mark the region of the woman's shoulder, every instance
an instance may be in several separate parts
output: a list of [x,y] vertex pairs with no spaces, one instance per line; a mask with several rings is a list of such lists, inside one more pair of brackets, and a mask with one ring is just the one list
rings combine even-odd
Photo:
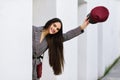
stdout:
[[41,31],[43,28],[43,26],[38,26],[32,25],[33,32],[34,31]]

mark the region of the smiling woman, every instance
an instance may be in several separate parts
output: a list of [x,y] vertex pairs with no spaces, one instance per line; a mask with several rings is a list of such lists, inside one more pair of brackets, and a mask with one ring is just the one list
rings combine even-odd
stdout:
[[37,27],[33,26],[33,80],[38,80],[41,76],[42,72],[41,57],[42,59],[41,55],[45,53],[44,52],[48,49],[49,57],[49,64],[52,68],[55,75],[58,75],[62,73],[64,67],[64,63],[63,46],[63,42],[71,39],[75,37],[84,32],[84,28],[86,28],[89,23],[89,20],[86,18],[83,24],[80,26],[67,32],[68,33],[63,34],[63,32],[62,27],[63,29],[62,21],[58,18],[52,18],[54,19],[50,19],[48,22],[47,21],[45,25],[41,27]]
[[49,28],[49,34],[54,34],[58,32],[61,28],[61,24],[58,22],[56,22],[52,24]]

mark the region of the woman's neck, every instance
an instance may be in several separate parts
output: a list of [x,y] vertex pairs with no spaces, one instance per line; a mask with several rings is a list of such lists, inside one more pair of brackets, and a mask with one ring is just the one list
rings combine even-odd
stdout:
[[42,30],[42,32],[40,38],[40,44],[42,42],[45,37],[49,34],[48,30]]
[[47,29],[44,29],[42,32],[42,33],[44,37],[48,35],[49,33]]

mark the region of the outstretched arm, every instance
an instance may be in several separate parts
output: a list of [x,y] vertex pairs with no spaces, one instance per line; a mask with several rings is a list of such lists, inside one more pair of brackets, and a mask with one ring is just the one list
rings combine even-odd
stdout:
[[89,22],[90,21],[86,18],[84,22],[83,21],[82,25],[78,27],[67,32],[63,34],[64,41],[70,40],[71,39],[79,35],[84,32],[84,29],[88,26]]

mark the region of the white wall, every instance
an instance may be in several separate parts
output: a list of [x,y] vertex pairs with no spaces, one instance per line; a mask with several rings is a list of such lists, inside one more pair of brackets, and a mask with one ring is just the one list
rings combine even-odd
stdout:
[[[109,10],[110,11],[110,15],[107,21],[103,23],[97,24],[96,27],[97,27],[93,32],[89,32],[89,31],[93,29],[89,28],[86,30],[88,30],[88,35],[86,36],[90,35],[91,39],[91,41],[89,37],[89,44],[91,44],[92,46],[90,47],[96,47],[94,46],[92,44],[92,39],[93,39],[92,37],[94,36],[94,37],[97,41],[95,41],[95,42],[97,46],[95,46],[98,48],[94,48],[94,50],[99,49],[96,52],[97,59],[95,59],[93,60],[98,60],[97,63],[97,65],[95,61],[93,64],[98,66],[98,77],[102,76],[105,70],[105,68],[109,66],[120,54],[120,49],[118,45],[120,44],[120,26],[119,28],[120,24],[119,21],[120,17],[119,14],[120,10],[118,9],[119,7],[120,1],[116,0],[109,1],[105,0],[98,1],[96,0],[97,1],[89,0],[90,1],[85,0],[88,2],[88,11],[91,11],[89,10],[96,6],[103,5],[101,6],[106,6]],[[93,55],[90,55],[91,53],[91,51],[89,51],[90,50],[92,49],[88,47],[90,46],[86,46],[89,48],[88,52],[90,54],[88,56],[91,61],[92,58],[96,57],[95,56],[95,55],[93,56],[95,57],[92,57]],[[87,70],[91,70],[90,67],[91,66],[87,66],[90,68]],[[97,36],[95,38],[94,34],[95,35]],[[95,32],[96,31],[98,32]],[[95,51],[94,53],[95,54]],[[91,57],[91,59],[90,58]]]
[[[120,1],[114,0],[116,1],[110,1],[109,4],[107,4],[108,7],[110,11],[110,15],[108,21],[109,22],[107,22],[102,26],[106,26],[104,27],[103,28],[103,52],[104,56],[103,54],[104,67],[105,69],[105,67],[110,65],[120,54],[120,46],[117,45],[120,45],[120,23],[119,21],[120,17],[119,13],[120,13],[119,7],[120,7],[119,3],[120,5]],[[107,3],[107,1],[105,2]],[[113,5],[114,4],[116,5]]]
[[32,1],[30,0],[1,0],[0,3],[0,26],[1,24],[0,31],[0,37],[1,35],[0,42],[0,80],[31,80],[32,78],[31,73],[32,75],[32,64],[31,66],[32,58],[32,39],[31,41],[32,33],[32,26],[31,28],[32,22]]
[[32,9],[33,17],[33,25],[39,26],[43,26],[48,20],[54,17],[56,17],[56,0],[32,0],[33,2],[33,11]]
[[[78,43],[78,52],[79,50],[78,56],[79,54],[78,59],[78,68],[79,66],[78,70],[79,70],[78,76],[79,74],[79,79],[77,80],[97,80],[97,25],[92,25],[90,24],[85,31],[83,35],[79,36]],[[79,6],[78,21],[83,22],[83,20],[86,18],[87,14],[91,11],[89,10],[88,9],[89,3],[83,2],[85,3],[80,4]]]
[[[80,73],[77,75],[81,76],[78,78],[81,80],[97,80],[98,77],[102,76],[105,70],[105,68],[109,66],[120,54],[120,50],[119,46],[120,42],[120,25],[119,21],[120,17],[119,15],[120,11],[118,8],[120,3],[120,1],[116,0],[109,1],[105,0],[100,1],[94,0],[86,0],[87,2],[87,9],[85,6],[85,4],[81,4],[79,7],[78,21],[79,23],[80,18],[86,15],[86,13],[87,13],[91,12],[89,11],[96,6],[103,5],[101,6],[106,6],[109,10],[110,11],[110,15],[107,21],[103,23],[93,24],[95,25],[89,25],[89,26],[86,31],[83,35],[79,37],[78,47],[80,48],[79,51],[79,58],[81,59],[78,59],[79,63],[78,69],[82,71],[83,73],[78,72]],[[86,10],[88,11],[86,12],[85,10]],[[113,5],[114,4],[116,5]],[[83,46],[80,46],[81,45]],[[80,50],[81,49],[83,50]]]
[[[87,48],[87,40],[86,29],[85,29],[83,34],[78,37],[78,80],[86,80],[87,78],[87,74],[86,76],[87,72],[87,50],[86,52]],[[78,24],[82,24],[82,23],[86,17],[87,13],[87,3],[81,3],[83,4],[79,4],[78,7]]]

